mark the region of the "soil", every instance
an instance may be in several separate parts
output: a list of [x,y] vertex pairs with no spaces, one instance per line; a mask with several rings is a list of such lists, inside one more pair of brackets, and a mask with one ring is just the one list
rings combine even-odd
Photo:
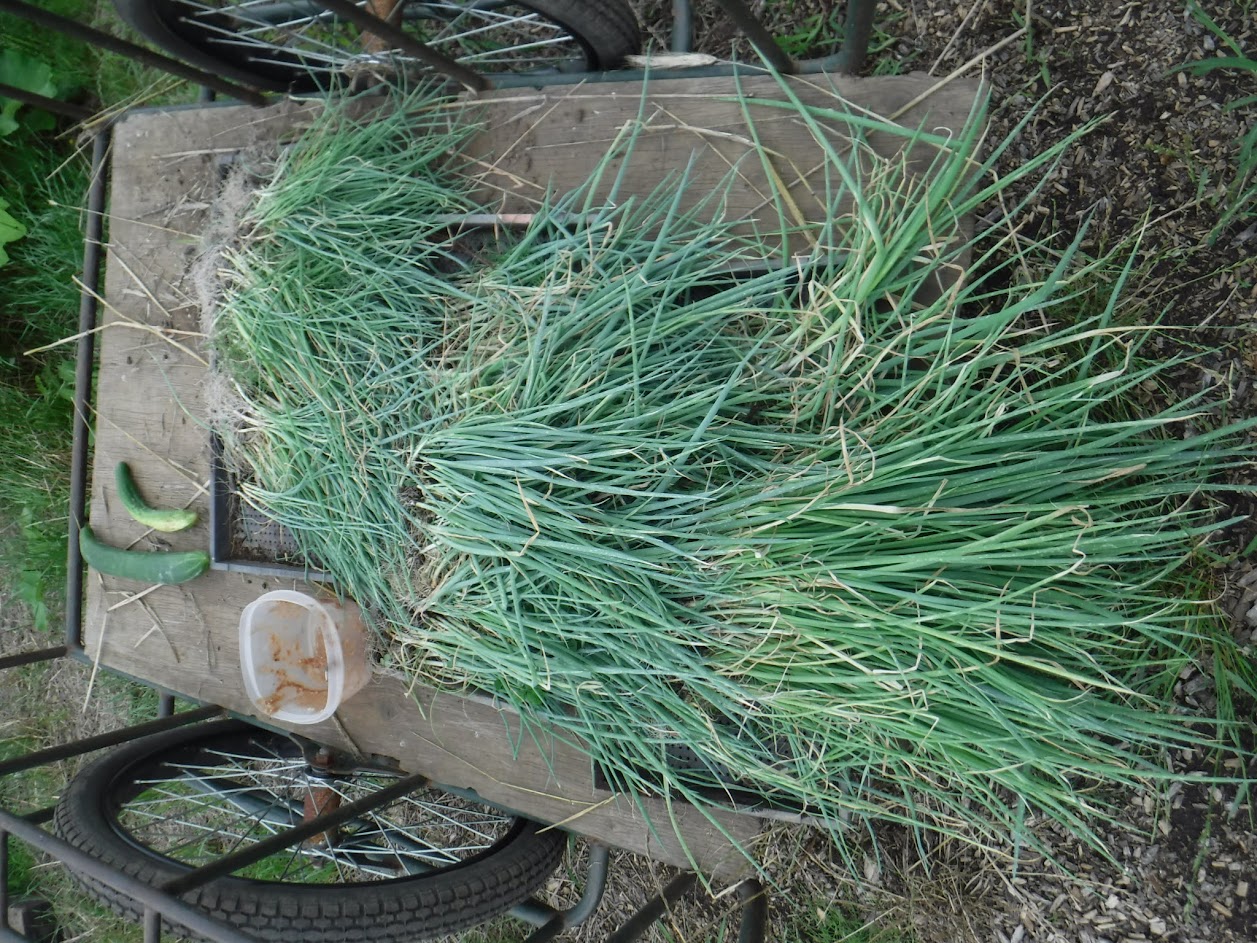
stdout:
[[[1190,352],[1195,358],[1172,371],[1170,396],[1220,386],[1234,417],[1257,415],[1257,215],[1252,210],[1218,226],[1230,202],[1241,139],[1257,116],[1257,106],[1228,110],[1229,103],[1257,93],[1257,74],[1221,70],[1199,77],[1177,67],[1230,52],[1179,0],[887,0],[878,4],[876,48],[865,73],[924,71],[943,78],[956,70],[985,77],[992,91],[991,141],[1000,140],[1024,120],[1019,145],[1008,150],[1001,169],[1094,123],[1034,196],[1032,234],[1064,246],[1085,226],[1084,249],[1092,254],[1122,246],[1137,254],[1135,273],[1126,292],[1128,310],[1172,326],[1153,348],[1167,358]],[[902,928],[923,943],[1122,943],[1142,941],[1234,943],[1257,940],[1257,845],[1252,798],[1234,787],[1171,784],[1140,797],[1102,796],[1117,808],[1116,821],[1097,836],[1104,854],[1051,826],[1031,824],[1052,860],[1022,851],[1014,857],[887,830],[866,847],[860,874],[836,860],[825,837],[774,825],[763,857],[775,881],[774,922],[781,940],[791,912],[802,905],[853,903],[873,928]],[[1219,534],[1216,590],[1234,619],[1234,630],[1251,655],[1257,631],[1257,575],[1250,548],[1257,526],[1247,521]],[[810,55],[825,54],[827,27],[842,24],[844,4],[830,0],[758,0],[749,4],[781,38]],[[695,0],[695,50],[724,58],[750,55],[714,0]],[[1250,56],[1257,47],[1257,5],[1236,0],[1203,3],[1216,24]],[[673,939],[711,940],[711,909],[698,907],[692,920],[679,911],[672,922]],[[636,5],[654,42],[667,44],[669,2],[638,0]],[[1213,706],[1206,678],[1185,673],[1178,690],[1186,702]],[[1210,770],[1218,757],[1189,754],[1172,758],[1178,770]],[[1254,497],[1236,492],[1224,499],[1237,516],[1257,511]],[[1241,487],[1257,481],[1257,469],[1240,469],[1232,480]]]

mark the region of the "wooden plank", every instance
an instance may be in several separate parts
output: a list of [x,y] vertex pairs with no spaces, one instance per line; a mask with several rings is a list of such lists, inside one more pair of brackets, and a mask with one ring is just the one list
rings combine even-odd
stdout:
[[[208,546],[207,377],[194,263],[219,181],[221,160],[245,147],[270,146],[308,123],[317,105],[288,102],[261,111],[232,106],[133,113],[117,125],[114,138],[111,225],[101,343],[91,521],[102,540],[147,549],[198,549]],[[407,770],[424,772],[439,782],[465,787],[526,814],[679,866],[694,863],[713,875],[732,878],[746,866],[731,842],[752,845],[759,824],[749,816],[722,814],[709,821],[692,808],[669,809],[660,801],[634,802],[594,789],[589,760],[580,750],[544,734],[524,734],[516,715],[480,701],[407,686],[401,679],[379,675],[329,723],[301,731],[335,746],[393,757]],[[654,85],[644,113],[639,86],[586,86],[525,93],[513,89],[486,96],[485,109],[502,115],[471,146],[493,173],[483,177],[483,186],[514,195],[579,184],[603,141],[641,113],[650,115],[648,159],[630,167],[625,176],[639,193],[654,189],[664,168],[690,165],[709,175],[747,156],[745,118],[730,80],[686,80]],[[102,664],[193,698],[252,714],[242,689],[236,631],[240,612],[258,594],[280,586],[318,592],[302,584],[214,571],[181,587],[164,587],[128,603],[129,594],[144,588],[89,573],[84,645]],[[113,489],[113,468],[120,459],[130,462],[142,491],[157,505],[194,507],[203,518],[195,528],[172,536],[146,533],[123,513]],[[933,82],[920,76],[910,80],[831,80],[859,108],[893,113]],[[786,122],[766,120],[761,127],[772,149],[803,169],[819,146]],[[929,100],[931,126],[959,127],[977,91],[971,83]],[[764,210],[750,183],[740,204],[749,221]],[[800,172],[791,184],[807,214],[809,175]],[[757,97],[771,92],[758,78],[748,85]],[[806,81],[798,83],[801,95],[821,94]],[[527,208],[523,198],[502,208]],[[681,128],[718,130],[715,136]]]
[[[781,244],[771,235],[784,229],[802,229],[787,251],[810,250],[808,234],[851,210],[853,198],[837,181],[825,182],[825,148],[848,154],[853,150],[840,114],[896,116],[905,127],[945,135],[959,132],[971,112],[981,84],[976,80],[955,81],[926,96],[937,80],[919,75],[866,79],[821,74],[783,81],[770,76],[655,81],[643,95],[639,87],[604,83],[522,92],[501,91],[481,96],[484,130],[470,141],[467,150],[479,159],[477,197],[507,213],[529,212],[551,190],[561,193],[593,177],[609,149],[634,141],[629,156],[611,161],[593,193],[595,203],[650,193],[659,187],[681,191],[680,210],[693,212],[731,175],[737,182],[721,206],[698,209],[696,216],[710,218],[717,210],[726,220],[746,220],[734,233],[758,232],[772,248]],[[885,132],[871,132],[866,139],[867,150],[883,158],[901,154],[908,140]],[[925,172],[936,151],[920,144],[907,155],[907,173]],[[804,122],[796,109],[779,107],[792,94],[818,112],[814,122]]]

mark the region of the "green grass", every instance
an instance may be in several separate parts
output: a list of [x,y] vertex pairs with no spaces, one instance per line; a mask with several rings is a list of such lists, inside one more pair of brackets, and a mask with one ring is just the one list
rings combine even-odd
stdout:
[[[7,582],[0,595],[17,597],[36,626],[50,632],[60,617],[64,599],[69,455],[72,414],[72,346],[29,358],[22,352],[76,332],[80,294],[74,282],[82,262],[82,215],[87,183],[87,162],[68,127],[35,120],[28,108],[19,114],[19,130],[0,139],[0,194],[28,234],[6,247],[11,259],[0,271],[0,453],[0,570]],[[50,65],[58,96],[93,106],[110,106],[156,96],[187,101],[192,94],[167,78],[15,18],[0,13],[0,45]],[[58,700],[58,674],[65,666],[39,665],[5,672],[0,757],[66,740],[81,705]],[[66,938],[139,942],[141,931],[84,899],[62,869],[43,864],[19,842],[10,839],[11,867],[9,891],[16,896],[34,894],[54,901]],[[98,677],[93,707],[125,724],[153,717],[155,693],[116,678]],[[8,807],[38,808],[56,799],[66,770],[64,765],[30,771],[0,781],[0,798]],[[111,4],[84,0],[39,0],[43,8],[120,33]]]
[[[0,48],[11,48],[51,65],[60,96],[106,107],[143,100],[163,103],[194,100],[195,92],[185,82],[128,59],[87,45],[9,14],[0,13]],[[109,0],[38,0],[37,5],[48,11],[135,41],[141,41],[120,19]]]
[[[64,586],[71,427],[71,345],[33,358],[22,352],[71,335],[77,330],[79,294],[75,279],[81,273],[83,208],[88,180],[88,161],[67,128],[27,108],[18,113],[18,130],[0,139],[0,198],[28,232],[6,247],[11,259],[0,271],[0,428],[0,567],[11,576],[14,591],[29,607],[37,626],[48,627],[50,608]],[[179,82],[7,14],[0,14],[0,49],[10,49],[50,67],[58,96],[96,106],[111,106],[143,99],[187,99],[190,91],[176,91]],[[110,4],[91,0],[43,0],[43,8],[120,33],[120,26]]]
[[68,475],[72,405],[68,395],[72,389],[69,363],[62,359],[46,365],[34,378],[0,378],[0,503],[11,516],[0,534],[0,566],[14,579],[16,595],[30,608],[36,627],[47,630],[55,598],[64,592],[68,495]]
[[786,925],[782,932],[781,943],[913,943],[914,938],[896,927],[882,926],[875,921],[867,921],[853,908],[830,904],[814,904],[800,907]]
[[[1081,257],[1082,234],[1063,252],[1015,242],[1000,229],[964,236],[964,216],[1022,179],[1039,179],[1076,135],[992,184],[985,174],[1008,140],[975,172],[978,121],[950,140],[915,137],[937,154],[930,188],[866,147],[870,130],[910,135],[831,108],[777,105],[803,126],[846,120],[858,156],[827,143],[828,219],[860,221],[824,230],[816,251],[752,278],[721,277],[728,259],[771,256],[763,244],[675,208],[684,180],[669,180],[653,197],[608,205],[586,188],[549,205],[486,266],[434,275],[449,246],[432,213],[477,211],[449,160],[466,130],[417,96],[367,127],[334,113],[283,156],[244,226],[250,236],[233,252],[214,339],[241,392],[239,424],[223,430],[248,480],[243,497],[284,523],[378,619],[395,661],[426,683],[491,690],[539,726],[577,738],[625,793],[657,791],[710,808],[700,789],[728,769],[749,787],[828,822],[845,850],[848,822],[893,821],[980,842],[1024,838],[1023,818],[1046,815],[1085,841],[1105,810],[1091,786],[1134,788],[1169,777],[1160,752],[1212,740],[1168,701],[1163,679],[1234,644],[1196,600],[1180,595],[1197,548],[1220,523],[1211,502],[1221,475],[1253,459],[1242,427],[1216,428],[1211,393],[1136,413],[1129,403],[1176,364],[1143,357],[1149,331],[1124,327],[1116,316],[1135,260]],[[940,297],[928,287],[968,250],[971,277]],[[674,743],[695,749],[706,769],[681,773],[667,759]],[[634,146],[631,126],[605,167]],[[795,232],[781,200],[778,234]],[[1097,297],[1096,275],[1118,278]]]
[[1022,52],[1027,62],[1033,64],[1038,70],[1041,83],[1040,93],[1045,92],[1053,86],[1049,69],[1050,59],[1048,53],[1041,48],[1037,48],[1034,39],[1034,29],[1031,24],[1027,22],[1026,15],[1029,8],[1025,10],[1016,9],[1010,10],[1012,20],[1017,28],[1027,28],[1024,38],[1021,43]]
[[8,356],[10,369],[28,370],[50,358],[22,359],[22,350],[48,344],[74,332],[77,322],[80,292],[73,279],[80,275],[83,249],[82,214],[89,174],[88,160],[57,139],[23,128],[8,138],[0,139],[0,192],[7,194],[28,230],[24,238],[10,246],[11,262],[0,271],[0,294],[11,317],[0,330],[0,353]]
[[34,133],[21,131],[0,141],[0,193],[6,194],[30,231],[23,239],[10,245],[11,262],[0,270],[0,306],[7,318],[0,332],[0,505],[6,509],[6,519],[0,522],[0,565],[17,574],[17,589],[41,626],[47,623],[47,595],[64,585],[66,516],[72,415],[72,347],[37,357],[25,357],[23,351],[75,333],[78,314],[78,292],[73,280],[81,268],[82,244],[77,207],[82,201],[84,173],[78,159]]
[[[14,899],[22,899],[31,895],[38,882],[36,870],[37,859],[27,844],[11,837],[7,840],[9,855],[8,890]],[[39,770],[15,775],[0,781],[0,799],[7,805],[15,800],[20,802],[29,795],[48,795],[48,777]],[[0,740],[0,761],[12,759],[39,748],[40,744],[30,736],[8,736]],[[15,689],[21,690],[20,683]]]
[[[89,667],[57,663],[43,663],[10,670],[4,673],[4,694],[0,701],[0,759],[7,759],[68,740],[67,732],[77,728]],[[140,943],[141,931],[85,897],[62,867],[49,863],[23,843],[10,838],[11,868],[8,887],[13,899],[35,897],[51,901],[65,939],[108,940],[112,943]],[[0,804],[19,813],[36,810],[56,801],[68,776],[90,757],[35,768],[0,779]],[[156,714],[156,694],[151,690],[101,672],[96,678],[89,709],[111,719],[119,727],[151,720]]]

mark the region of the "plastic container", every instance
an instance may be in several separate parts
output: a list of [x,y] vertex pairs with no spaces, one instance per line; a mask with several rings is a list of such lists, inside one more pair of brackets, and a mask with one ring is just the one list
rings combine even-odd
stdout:
[[366,630],[356,603],[316,599],[299,591],[279,590],[264,594],[244,608],[240,623],[240,654],[245,691],[257,709],[268,718],[295,724],[315,724],[330,718],[337,709],[365,685],[370,676],[366,652]]

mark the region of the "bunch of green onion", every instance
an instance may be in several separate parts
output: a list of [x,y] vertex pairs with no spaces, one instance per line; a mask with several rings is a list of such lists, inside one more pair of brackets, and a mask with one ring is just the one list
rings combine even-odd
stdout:
[[[335,106],[273,164],[224,260],[213,342],[241,402],[222,434],[245,479],[242,496],[282,523],[372,613],[394,663],[425,684],[492,692],[538,729],[580,743],[619,790],[721,806],[751,794],[833,826],[888,820],[980,841],[1000,841],[1045,816],[1088,838],[1110,786],[1135,787],[1170,776],[1162,754],[1218,735],[1172,703],[1172,684],[1187,663],[1217,668],[1220,695],[1252,678],[1206,603],[1182,595],[1185,567],[1220,522],[1209,496],[1226,470],[1253,458],[1243,429],[1218,427],[1205,394],[1141,416],[1129,403],[1169,365],[1140,359],[1141,333],[1115,324],[1123,277],[1097,310],[1085,306],[1112,259],[1084,260],[1077,241],[1056,254],[1015,234],[1028,182],[1042,177],[1072,139],[999,179],[990,170],[1008,141],[981,149],[982,114],[949,140],[792,98],[784,84],[784,107],[825,149],[828,215],[807,255],[774,256],[783,237],[800,244],[786,211],[750,235],[718,212],[738,169],[697,210],[678,209],[684,168],[648,197],[593,198],[598,181],[544,202],[532,222],[471,263],[456,252],[448,215],[483,212],[457,151],[478,120],[476,110],[413,92],[360,120]],[[868,148],[871,133],[893,134],[935,156],[925,176]],[[1003,196],[1011,218],[970,235],[966,219]],[[632,129],[606,155],[607,169],[636,145]],[[845,125],[850,147],[833,145],[834,124]],[[699,760],[679,765],[680,746]]]

